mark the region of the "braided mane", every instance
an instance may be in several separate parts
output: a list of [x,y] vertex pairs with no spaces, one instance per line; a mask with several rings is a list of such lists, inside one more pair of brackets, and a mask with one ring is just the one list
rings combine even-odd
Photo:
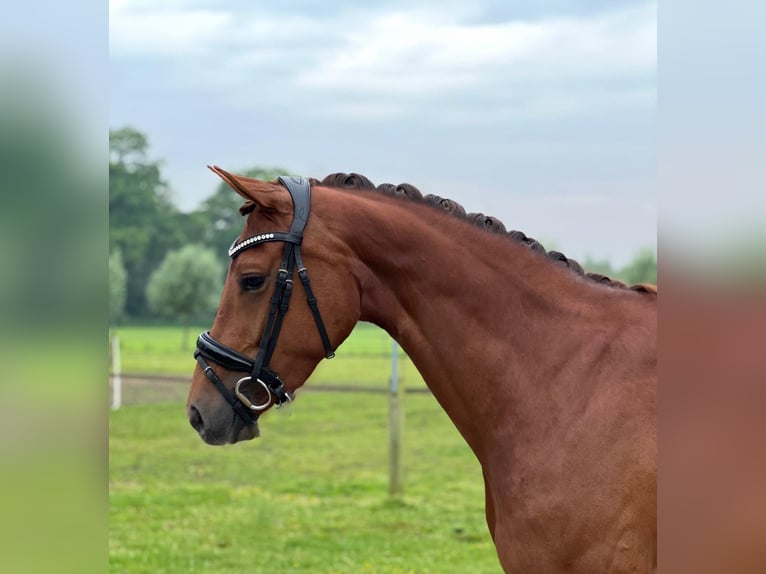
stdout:
[[555,250],[547,251],[540,242],[520,231],[514,230],[508,231],[503,223],[497,218],[480,213],[467,213],[461,205],[453,200],[430,194],[423,195],[417,187],[407,183],[398,184],[384,183],[377,186],[368,178],[361,174],[340,172],[327,175],[322,181],[309,177],[310,184],[347,189],[359,189],[370,190],[427,204],[447,212],[458,218],[466,220],[490,232],[505,236],[524,245],[546,257],[555,263],[595,282],[617,288],[657,294],[657,286],[646,284],[628,286],[623,282],[598,273],[586,272],[578,262]]

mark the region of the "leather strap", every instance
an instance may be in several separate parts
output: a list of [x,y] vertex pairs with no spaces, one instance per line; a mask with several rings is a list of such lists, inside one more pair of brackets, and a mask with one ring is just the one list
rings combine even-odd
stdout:
[[238,416],[246,423],[251,425],[254,424],[258,417],[253,413],[229,391],[203,357],[201,352],[197,351],[194,355],[207,377],[214,385],[233,409]]
[[270,300],[270,309],[256,358],[252,359],[217,341],[207,331],[198,337],[195,356],[207,376],[245,423],[252,424],[258,419],[258,413],[250,410],[228,390],[205,360],[206,358],[229,370],[249,372],[252,380],[259,380],[268,386],[274,395],[277,406],[291,400],[284,387],[284,382],[268,366],[275,349],[285,315],[288,311],[293,288],[293,278],[296,267],[323,344],[326,358],[334,358],[334,350],[321,317],[317,300],[312,291],[307,271],[303,263],[300,250],[304,230],[310,214],[310,183],[301,177],[280,177],[279,181],[287,188],[293,202],[293,219],[288,232],[272,232],[259,234],[233,243],[229,250],[229,256],[234,258],[242,252],[266,242],[283,241],[285,245],[274,291]]

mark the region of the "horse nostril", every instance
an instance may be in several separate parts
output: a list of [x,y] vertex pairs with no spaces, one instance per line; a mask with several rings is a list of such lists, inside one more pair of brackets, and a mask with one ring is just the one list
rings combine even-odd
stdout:
[[201,432],[204,428],[204,423],[200,413],[196,407],[190,405],[188,415],[191,426],[198,432]]

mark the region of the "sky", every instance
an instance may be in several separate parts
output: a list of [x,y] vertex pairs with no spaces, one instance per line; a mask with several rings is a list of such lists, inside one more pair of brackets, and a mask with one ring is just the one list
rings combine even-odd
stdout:
[[657,9],[656,1],[474,0],[360,2],[299,0],[295,2],[228,0],[110,0],[110,126],[132,126],[148,134],[152,155],[163,160],[163,171],[179,208],[190,211],[212,192],[219,181],[204,166],[214,163],[234,172],[256,166],[281,166],[291,173],[320,178],[336,171],[363,173],[376,183],[410,182],[425,192],[455,199],[469,211],[492,215],[574,258],[608,258],[616,265],[627,263],[642,246],[656,247],[657,204],[655,146],[656,133]]

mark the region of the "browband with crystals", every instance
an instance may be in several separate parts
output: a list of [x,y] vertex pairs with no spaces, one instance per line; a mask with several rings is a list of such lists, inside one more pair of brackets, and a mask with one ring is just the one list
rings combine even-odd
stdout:
[[292,233],[274,232],[272,233],[264,233],[252,236],[239,242],[235,239],[228,251],[229,258],[233,258],[242,251],[249,248],[257,245],[261,243],[278,241],[300,245],[302,241],[302,237]]
[[240,251],[248,247],[258,243],[273,240],[275,234],[271,233],[267,233],[253,236],[239,243],[235,239],[228,251],[229,257],[233,257]]

